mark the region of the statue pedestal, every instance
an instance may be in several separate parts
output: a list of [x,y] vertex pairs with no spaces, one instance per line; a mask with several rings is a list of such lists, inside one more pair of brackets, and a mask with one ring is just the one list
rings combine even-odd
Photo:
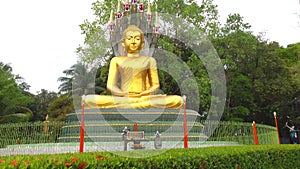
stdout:
[[[183,140],[183,110],[179,109],[163,109],[153,108],[149,109],[85,109],[84,116],[85,122],[85,142],[123,142],[122,135],[125,127],[126,127],[133,132],[135,124],[138,125],[138,131],[143,131],[145,139],[150,141],[154,141],[156,137],[155,134],[158,130],[160,134],[160,139],[163,141],[179,141]],[[80,125],[81,117],[81,109],[67,115],[67,120],[66,124],[62,129],[62,135],[58,138],[59,142],[79,142]],[[199,113],[193,110],[188,110],[186,111],[188,134],[189,141],[198,141],[204,139],[202,132],[204,127],[200,122],[201,117]]]

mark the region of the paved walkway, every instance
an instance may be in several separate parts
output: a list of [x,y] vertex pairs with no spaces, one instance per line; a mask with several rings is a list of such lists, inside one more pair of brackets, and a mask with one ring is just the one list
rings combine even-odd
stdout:
[[[43,144],[29,144],[11,145],[6,148],[0,148],[0,156],[17,155],[26,154],[30,155],[45,154],[55,154],[70,153],[79,152],[79,143],[47,143]],[[84,152],[99,152],[108,151],[112,152],[117,151],[123,151],[124,147],[124,142],[96,142],[94,143],[90,142],[84,144]],[[201,143],[197,142],[189,142],[189,148],[195,148],[215,146],[235,146],[240,144],[233,142],[205,142]],[[163,142],[162,148],[168,149],[171,148],[183,148],[183,142]],[[143,146],[147,149],[154,149],[154,146],[153,142],[142,142]],[[131,151],[133,150],[129,148],[132,146],[132,143],[128,143],[128,150]]]

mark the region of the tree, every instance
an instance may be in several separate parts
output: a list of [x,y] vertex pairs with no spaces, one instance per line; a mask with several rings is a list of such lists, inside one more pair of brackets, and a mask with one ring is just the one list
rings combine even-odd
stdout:
[[[285,48],[281,47],[278,51],[279,57],[285,62],[290,74],[291,74],[291,80],[290,85],[294,87],[293,88],[291,96],[287,101],[290,101],[287,103],[287,107],[285,111],[286,112],[288,112],[284,115],[288,115],[292,120],[293,118],[293,123],[297,123],[300,124],[300,79],[300,43],[295,43],[297,44],[291,44],[289,45]],[[288,120],[290,119],[285,119]]]
[[[284,112],[288,111],[288,104],[293,95],[294,85],[291,75],[287,68],[287,62],[285,61],[279,56],[278,51],[280,47],[277,42],[270,42],[263,40],[263,37],[256,37],[250,32],[246,30],[249,28],[248,24],[244,24],[241,17],[238,15],[230,15],[223,29],[223,34],[214,40],[214,43],[225,66],[228,87],[226,112],[224,118],[224,119],[231,120],[229,119],[250,121],[254,120],[261,123],[273,124],[273,111]],[[283,118],[283,114],[279,114],[279,118]]]
[[49,114],[48,108],[51,103],[58,97],[58,94],[54,92],[50,92],[44,89],[41,89],[41,91],[39,91],[37,95],[34,96],[35,101],[34,104],[33,104],[29,106],[33,111],[33,117],[32,121],[44,121],[47,114]]
[[66,119],[67,114],[68,114],[74,111],[73,101],[72,98],[65,94],[60,96],[50,103],[48,109],[50,120],[59,121],[65,121]]
[[257,54],[253,57],[251,65],[253,65],[253,69],[249,74],[252,80],[253,84],[253,93],[255,97],[254,103],[252,106],[252,111],[254,120],[261,123],[273,124],[273,116],[272,111],[280,112],[277,117],[282,118],[287,110],[287,104],[291,98],[291,94],[293,93],[293,85],[291,75],[288,70],[284,61],[279,57],[278,52],[279,46],[277,42],[269,42],[262,41],[257,45],[256,52]]
[[[18,113],[19,114],[15,116],[18,116],[20,121],[26,121],[30,119],[31,118],[30,114],[32,113],[29,109],[25,109],[29,111],[24,111],[26,106],[31,103],[33,102],[33,100],[30,96],[23,92],[22,88],[18,85],[16,81],[22,78],[18,75],[14,75],[12,72],[12,67],[2,62],[0,62],[0,113],[0,117],[2,117],[1,123],[2,122],[16,122],[19,120],[14,120],[12,121],[8,119],[14,119],[11,117]],[[3,120],[3,118],[7,119],[9,120]]]
[[74,78],[75,70],[75,66],[77,65],[74,65],[72,66],[68,69],[63,71],[63,74],[64,72],[65,76],[61,77],[58,78],[58,81],[61,82],[60,86],[58,87],[59,89],[59,93],[62,94],[66,94],[71,95],[72,93],[72,83]]
[[[57,80],[63,83],[59,86],[59,93],[64,94],[71,96],[72,94],[76,94],[80,96],[84,94],[99,93],[106,89],[102,87],[105,87],[102,82],[106,77],[103,80],[103,74],[102,76],[100,70],[102,70],[101,67],[97,69],[90,69],[87,64],[83,62],[75,64],[68,69],[63,71],[66,75],[66,76],[57,78],[59,79]],[[108,65],[106,65],[105,69],[106,70],[108,69]],[[96,81],[97,85],[93,85]],[[105,76],[106,76],[108,72],[104,75]]]
[[256,37],[249,32],[250,25],[248,23],[244,23],[243,17],[238,14],[230,14],[227,19],[225,25],[221,28],[222,32],[215,38],[213,39],[213,43],[221,59],[225,69],[227,86],[227,95],[225,112],[223,115],[223,120],[229,120],[242,121],[246,120],[251,111],[251,107],[253,103],[254,96],[252,92],[251,93],[253,84],[252,85],[251,77],[249,77],[249,71],[253,70],[253,67],[251,63],[248,63],[256,56],[256,48],[258,41]]

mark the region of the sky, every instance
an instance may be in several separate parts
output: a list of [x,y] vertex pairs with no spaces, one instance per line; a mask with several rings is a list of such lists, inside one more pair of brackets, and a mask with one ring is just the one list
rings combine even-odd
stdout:
[[266,32],[266,36],[265,38],[271,41],[277,41],[281,45],[285,47],[289,44],[300,42],[300,0],[214,0],[216,5],[217,3],[221,21],[225,22],[228,14],[233,13],[238,13],[244,17],[244,21],[252,26],[251,30],[253,31],[254,35],[256,35],[260,32]]
[[[60,77],[64,76],[63,71],[69,68],[77,62],[76,48],[80,45],[83,45],[84,37],[81,33],[79,25],[83,23],[85,19],[93,20],[94,16],[91,8],[92,4],[95,0],[12,0],[8,1],[2,0],[0,4],[0,61],[10,65],[13,69],[13,74],[19,74],[31,86],[30,92],[35,94],[42,89],[57,92],[60,84],[57,80]],[[266,32],[266,39],[279,42],[280,45],[285,46],[293,43],[300,42],[300,11],[300,0],[213,0],[218,7],[221,22],[225,22],[227,16],[231,13],[238,13],[244,17],[244,21],[250,24],[254,35],[256,35],[260,32]]]

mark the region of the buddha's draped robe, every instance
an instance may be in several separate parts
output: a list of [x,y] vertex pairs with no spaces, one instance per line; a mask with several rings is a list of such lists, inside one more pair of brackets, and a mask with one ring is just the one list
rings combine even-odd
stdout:
[[181,96],[173,95],[155,95],[155,93],[159,88],[159,80],[157,70],[156,62],[154,58],[147,56],[130,57],[126,56],[120,56],[112,59],[110,64],[109,73],[107,84],[107,89],[112,92],[113,96],[105,95],[86,95],[85,100],[86,107],[91,108],[152,108],[150,107],[159,108],[171,108],[178,109],[182,108],[183,101]]

